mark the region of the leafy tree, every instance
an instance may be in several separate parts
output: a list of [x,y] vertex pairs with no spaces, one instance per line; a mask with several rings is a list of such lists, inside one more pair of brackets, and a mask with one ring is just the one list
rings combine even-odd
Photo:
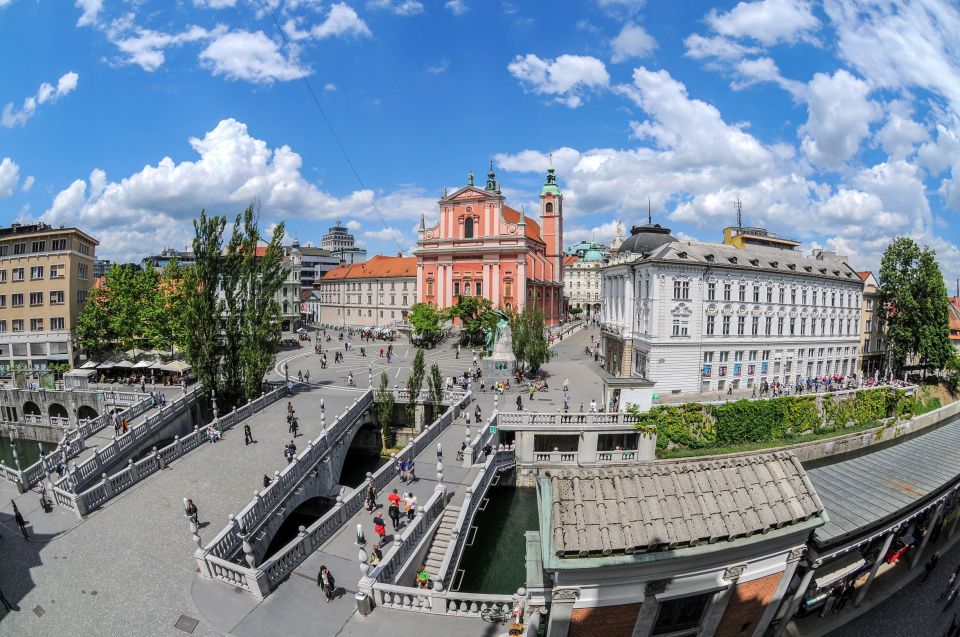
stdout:
[[158,293],[153,296],[152,303],[146,308],[145,329],[148,340],[153,348],[171,350],[175,344],[182,347],[184,340],[184,331],[183,318],[185,306],[184,281],[184,271],[175,257],[160,274],[157,284]]
[[77,335],[79,344],[86,350],[89,356],[101,358],[109,352],[114,337],[111,329],[109,299],[107,291],[103,286],[91,288],[88,294],[87,300],[77,319]]
[[886,338],[891,360],[897,374],[912,359],[927,367],[943,369],[954,355],[949,339],[949,303],[943,277],[936,260],[935,252],[929,248],[922,248],[910,237],[899,237],[888,246],[881,260],[878,317],[886,326]]
[[513,353],[522,367],[528,367],[531,372],[536,372],[550,357],[547,338],[544,334],[544,319],[543,312],[534,305],[528,305],[520,313],[514,312],[511,316],[511,328],[513,340]]
[[430,340],[434,340],[438,339],[441,333],[441,317],[436,307],[431,303],[417,303],[413,305],[409,318],[409,322],[413,325],[415,335],[420,335]]
[[386,373],[382,372],[380,378],[379,386],[375,393],[375,409],[376,417],[381,429],[381,433],[384,450],[392,448],[393,444],[391,427],[392,423],[395,400],[394,394],[389,390],[389,379]]
[[412,370],[410,375],[407,380],[407,387],[410,397],[408,408],[412,422],[415,418],[417,399],[422,389],[426,373],[424,352],[423,348],[418,348],[412,364]]
[[445,385],[445,379],[438,364],[435,363],[431,365],[428,381],[428,385],[430,393],[431,401],[433,405],[434,415],[438,414],[443,400]]
[[576,306],[575,306],[568,309],[568,313],[575,316],[575,317],[582,313],[584,311],[582,307]]
[[465,340],[469,344],[474,344],[484,342],[487,331],[495,328],[499,318],[493,312],[491,300],[480,297],[459,295],[456,304],[448,309],[450,316],[460,319]]
[[221,258],[226,220],[220,216],[207,217],[205,211],[201,211],[200,217],[193,221],[195,233],[193,244],[195,263],[191,268],[185,269],[184,284],[184,297],[183,345],[187,358],[208,397],[213,390],[222,390],[219,371],[221,348],[221,319],[223,304],[218,295],[218,289],[220,284]]

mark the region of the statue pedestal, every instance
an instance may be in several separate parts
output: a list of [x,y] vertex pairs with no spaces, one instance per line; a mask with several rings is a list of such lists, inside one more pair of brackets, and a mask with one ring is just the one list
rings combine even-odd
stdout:
[[485,380],[491,385],[496,381],[513,378],[516,367],[516,358],[512,350],[512,333],[508,324],[502,327],[499,337],[494,344],[492,353],[483,359],[483,372]]

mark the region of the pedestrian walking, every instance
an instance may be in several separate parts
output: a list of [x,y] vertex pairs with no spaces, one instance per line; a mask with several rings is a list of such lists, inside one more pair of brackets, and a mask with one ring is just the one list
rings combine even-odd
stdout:
[[947,586],[938,598],[938,601],[943,599],[949,592],[954,586],[957,581],[958,576],[960,576],[960,566],[958,566],[950,575],[948,578]]
[[597,403],[595,399],[591,399],[590,404],[590,413],[596,413],[597,411]]
[[565,377],[563,381],[563,383],[562,388],[565,393],[568,392],[569,388],[569,382],[567,378]]
[[408,522],[412,522],[415,516],[416,509],[417,503],[417,498],[413,493],[409,493],[405,499],[405,508]]
[[196,526],[200,526],[198,515],[198,509],[193,500],[188,498],[185,507],[185,514]]
[[936,551],[933,555],[927,562],[925,565],[925,571],[919,582],[921,586],[923,585],[929,576],[936,567],[940,557],[940,552]]
[[182,392],[185,396],[186,393],[187,385],[186,379],[181,380],[181,388]]
[[39,488],[39,501],[41,508],[45,513],[49,513],[52,509],[50,502],[47,497],[45,485],[42,483],[40,483]]
[[298,430],[299,426],[298,419],[294,417],[291,422],[291,431],[294,437],[294,438],[298,436]]
[[266,474],[264,474],[263,479],[263,488],[265,489],[269,487],[272,482],[271,478]]
[[410,483],[416,482],[418,480],[415,474],[415,463],[412,458],[407,461],[407,475]]
[[245,424],[244,426],[245,446],[253,442],[254,441],[251,428],[249,424]]
[[123,418],[122,421],[122,431],[124,434],[128,432],[129,428],[129,421],[127,418]]
[[17,507],[16,503],[11,499],[11,505],[12,503],[16,523],[20,530],[25,540],[28,540],[28,533],[26,529],[26,522],[22,515]]
[[374,512],[373,515],[374,532],[379,536],[381,545],[385,542],[386,532],[385,522],[379,512]]
[[326,602],[329,603],[333,598],[333,594],[335,585],[335,581],[333,576],[329,569],[324,565],[322,565],[318,574],[317,580],[317,584],[322,590],[324,594]]
[[394,531],[398,530],[400,523],[400,507],[402,499],[398,493],[397,489],[393,489],[388,498],[389,505],[388,508],[388,514],[393,524]]
[[372,511],[376,506],[376,491],[374,488],[372,483],[370,483],[367,488],[366,503],[365,501],[367,511]]
[[112,416],[115,431],[115,435],[119,437],[121,434],[121,423],[120,419],[119,414],[115,413]]
[[518,395],[516,400],[517,410],[519,411],[523,411],[523,407],[522,400],[520,395]]

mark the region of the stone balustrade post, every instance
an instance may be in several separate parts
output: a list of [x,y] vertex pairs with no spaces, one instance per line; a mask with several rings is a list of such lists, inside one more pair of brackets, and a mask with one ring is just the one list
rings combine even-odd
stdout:
[[175,457],[180,457],[183,453],[183,444],[181,439],[179,435],[175,435],[174,439],[175,451]]
[[113,487],[106,473],[102,473],[101,476],[103,485],[108,499],[112,498],[115,495]]

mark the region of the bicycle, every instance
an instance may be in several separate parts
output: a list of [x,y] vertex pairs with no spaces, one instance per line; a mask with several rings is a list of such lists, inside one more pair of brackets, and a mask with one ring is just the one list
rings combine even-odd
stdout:
[[480,613],[480,617],[485,621],[492,623],[504,623],[510,620],[512,613],[508,611],[502,611],[494,607],[490,607],[482,610]]

